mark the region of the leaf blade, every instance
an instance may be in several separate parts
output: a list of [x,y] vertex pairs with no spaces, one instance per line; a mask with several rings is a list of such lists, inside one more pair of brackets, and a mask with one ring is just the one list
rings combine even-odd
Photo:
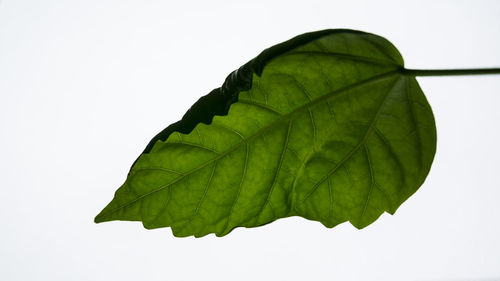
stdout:
[[[262,75],[252,74],[251,87],[239,93],[236,102],[232,103],[226,116],[215,116],[209,125],[200,123],[187,133],[170,133],[165,141],[157,140],[149,152],[143,153],[133,166],[127,180],[110,203],[96,218],[96,222],[115,220],[140,220],[146,228],[171,227],[175,236],[203,236],[212,232],[222,237],[238,226],[253,227],[265,224],[280,218],[296,215],[321,222],[330,227],[347,220],[359,228],[366,227],[385,211],[392,213],[421,185],[430,168],[435,150],[435,130],[432,112],[415,79],[411,80],[402,74],[402,58],[395,48],[383,38],[369,34],[343,30],[321,36],[273,57],[262,69]],[[406,123],[411,125],[409,114],[419,138],[427,133],[425,149],[414,142],[405,147],[397,138],[408,132],[397,128],[392,122],[403,116]],[[401,158],[409,157],[404,149],[425,151],[420,164],[401,162]],[[400,169],[399,175],[391,177],[372,162],[387,168]],[[345,151],[354,142],[358,143],[339,162],[335,151]],[[411,108],[402,113],[397,109],[402,100]],[[406,172],[416,167],[420,169],[417,177]],[[418,127],[417,122],[426,123],[427,128]],[[348,186],[355,187],[356,193],[349,192]],[[358,156],[360,150],[364,153],[365,161]],[[378,159],[389,157],[385,164]],[[142,174],[139,181],[135,180],[137,173]],[[400,182],[410,177],[411,183]],[[333,170],[325,171],[325,167],[333,166]],[[389,90],[388,81],[393,83]]]

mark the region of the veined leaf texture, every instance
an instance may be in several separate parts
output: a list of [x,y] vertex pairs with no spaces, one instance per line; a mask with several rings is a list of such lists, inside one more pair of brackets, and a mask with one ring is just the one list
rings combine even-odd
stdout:
[[191,236],[199,237],[212,233],[222,237],[237,227],[257,227],[285,217],[298,216],[317,221],[329,228],[346,221],[360,229],[372,223],[384,212],[392,213],[422,185],[430,169],[436,149],[436,129],[432,111],[414,76],[404,74],[403,58],[392,44],[380,36],[353,30],[324,30],[304,34],[265,50],[260,55],[229,75],[224,84],[199,100],[186,114],[182,120],[168,127],[154,138],[133,165],[124,184],[117,190],[113,199],[96,218],[96,222],[116,220],[142,221],[145,228],[171,227],[173,234],[178,237]]

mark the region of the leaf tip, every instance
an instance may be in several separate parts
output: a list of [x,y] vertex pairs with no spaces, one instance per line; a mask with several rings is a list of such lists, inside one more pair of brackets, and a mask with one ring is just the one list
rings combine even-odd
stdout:
[[96,224],[104,222],[109,221],[103,214],[102,210],[94,219],[94,223],[96,223]]
[[98,224],[99,223],[103,222],[102,218],[98,215],[94,218],[94,223]]

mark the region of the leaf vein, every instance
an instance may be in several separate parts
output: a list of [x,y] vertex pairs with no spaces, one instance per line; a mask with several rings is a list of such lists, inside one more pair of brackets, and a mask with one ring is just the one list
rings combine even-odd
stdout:
[[231,215],[233,214],[235,205],[236,205],[243,187],[243,184],[247,170],[248,166],[249,145],[247,142],[246,146],[246,150],[244,162],[244,166],[239,187],[237,194],[229,211],[227,219],[225,225],[222,230],[221,234],[223,234],[229,231],[231,229],[228,229],[230,221]]
[[[284,142],[283,148],[281,152],[279,161],[278,166],[275,172],[272,184],[265,202],[258,212],[259,217],[260,216],[264,210],[267,204],[270,204],[270,199],[275,186],[277,182],[279,172],[280,172],[283,162],[284,156],[286,152],[288,145],[289,137],[290,133],[290,129],[292,125],[292,119],[290,119],[288,123],[288,125],[286,135]],[[273,212],[274,214],[274,209]]]
[[192,222],[192,221],[198,214],[200,208],[205,199],[209,189],[211,185],[212,180],[214,176],[217,164],[217,162],[215,162],[210,176],[204,189],[204,192],[202,196],[198,202],[194,213],[184,224],[179,227],[179,231],[180,231],[185,228],[188,224]]
[[360,222],[361,224],[361,219],[364,215],[366,212],[371,196],[375,181],[374,178],[373,168],[372,165],[368,148],[366,144],[366,142],[363,146],[365,153],[366,158],[369,169],[370,179],[370,186],[368,194],[364,205],[363,210],[360,216]]
[[392,61],[387,61],[366,57],[348,54],[346,53],[333,52],[325,53],[313,51],[298,51],[296,52],[292,52],[282,55],[282,57],[289,56],[299,55],[314,56],[329,57],[347,60],[354,61],[358,61],[377,65],[400,66],[399,64]]
[[281,116],[283,115],[282,113],[274,109],[268,105],[262,104],[254,101],[241,99],[242,100],[238,100],[238,103],[240,103],[254,106],[255,107],[262,109],[264,109],[271,112]]
[[220,155],[220,152],[216,151],[213,149],[203,145],[189,142],[184,141],[182,142],[175,142],[170,141],[165,143],[165,144],[182,145],[189,146],[205,150],[212,152],[218,155]]

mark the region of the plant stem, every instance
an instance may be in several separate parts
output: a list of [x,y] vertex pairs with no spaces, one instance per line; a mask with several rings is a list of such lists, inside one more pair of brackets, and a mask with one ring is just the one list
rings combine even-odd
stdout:
[[445,76],[468,75],[475,75],[496,74],[500,74],[500,68],[493,68],[471,69],[438,69],[434,70],[416,69],[406,69],[404,68],[400,71],[404,74],[412,76]]

